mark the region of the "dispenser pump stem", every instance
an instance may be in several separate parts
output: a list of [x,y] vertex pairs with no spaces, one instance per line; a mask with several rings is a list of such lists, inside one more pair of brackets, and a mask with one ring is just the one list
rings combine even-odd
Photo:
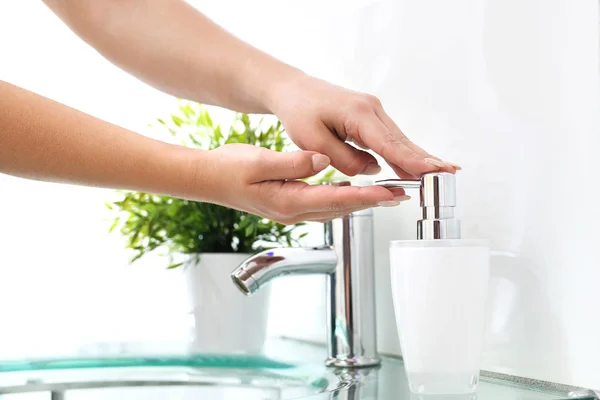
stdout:
[[421,179],[417,180],[391,179],[378,181],[374,184],[389,188],[402,188],[406,189],[419,188],[420,192],[420,205],[422,209],[422,219],[417,221],[417,239],[422,240],[449,239],[460,239],[460,221],[454,218],[454,210],[456,206],[456,190],[455,175],[448,173],[432,173],[423,175]]

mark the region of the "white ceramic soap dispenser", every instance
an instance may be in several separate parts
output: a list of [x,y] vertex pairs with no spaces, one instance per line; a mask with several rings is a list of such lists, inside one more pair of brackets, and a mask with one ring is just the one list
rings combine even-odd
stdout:
[[425,174],[420,180],[391,180],[379,181],[375,184],[387,187],[419,188],[423,217],[417,224],[417,240],[393,241],[390,245],[390,269],[393,301],[401,347],[410,390],[419,394],[458,394],[475,392],[478,383],[484,332],[485,308],[489,275],[489,246],[487,241],[461,239],[460,224],[454,217],[456,202],[455,176],[448,173]]

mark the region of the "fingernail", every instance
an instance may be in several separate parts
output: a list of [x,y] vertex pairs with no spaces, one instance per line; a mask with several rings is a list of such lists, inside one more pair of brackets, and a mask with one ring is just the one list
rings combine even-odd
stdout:
[[363,172],[363,174],[368,175],[374,175],[379,173],[380,171],[381,173],[381,168],[378,164],[371,162],[369,162],[367,166]]
[[326,156],[321,154],[316,154],[312,156],[312,160],[313,170],[318,171],[320,171],[326,168],[330,165],[330,161],[329,157]]
[[425,158],[424,161],[429,163],[435,166],[442,168],[446,166],[442,161],[435,159],[429,158]]
[[405,195],[395,196],[395,201],[400,202],[406,201],[411,199],[411,196]]
[[385,207],[389,207],[398,206],[400,203],[400,201],[395,200],[392,200],[388,201],[382,201],[378,203],[378,206]]
[[456,164],[451,162],[445,161],[445,163],[451,166],[457,170],[462,170],[462,167]]

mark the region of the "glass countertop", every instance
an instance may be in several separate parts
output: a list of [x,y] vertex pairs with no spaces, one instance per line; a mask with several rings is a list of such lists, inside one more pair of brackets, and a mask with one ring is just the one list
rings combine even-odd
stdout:
[[482,377],[477,394],[461,396],[419,396],[410,393],[402,360],[384,356],[381,367],[358,370],[326,368],[323,363],[326,351],[323,346],[285,339],[269,340],[262,355],[232,354],[195,354],[181,350],[177,351],[162,349],[158,346],[134,344],[117,346],[118,350],[92,354],[88,350],[68,357],[24,360],[0,360],[0,398],[18,399],[25,395],[38,395],[52,400],[71,399],[124,398],[166,399],[181,398],[265,400],[312,399],[395,400],[556,400],[569,398],[567,393],[495,379]]

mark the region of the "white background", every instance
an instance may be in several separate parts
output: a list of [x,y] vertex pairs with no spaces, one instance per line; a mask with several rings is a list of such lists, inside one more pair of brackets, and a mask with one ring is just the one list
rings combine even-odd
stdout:
[[[485,369],[588,387],[600,387],[597,361],[600,357],[600,321],[595,313],[600,300],[600,264],[597,162],[600,151],[598,33],[598,2],[594,0],[425,0],[368,1],[194,2],[229,29],[262,48],[307,71],[340,84],[376,94],[409,137],[433,153],[464,165],[458,179],[460,212],[466,236],[491,238],[494,250]],[[179,311],[183,300],[176,274],[166,276],[159,261],[151,259],[144,265],[129,266],[119,238],[107,236],[102,202],[112,192],[27,182],[0,176],[0,310],[3,326],[0,347],[5,354],[25,348],[39,353],[51,347],[104,340],[176,340],[184,337],[185,315]],[[172,100],[119,71],[71,34],[40,2],[30,0],[0,2],[0,78],[142,133],[150,120],[171,110]],[[389,287],[387,247],[390,240],[412,238],[419,205],[415,201],[396,209],[376,211],[379,350],[399,353]],[[272,332],[324,340],[323,281],[315,278],[281,280],[277,308],[273,310]]]
[[[116,235],[108,235],[109,222],[103,220],[111,216],[103,202],[114,198],[113,191],[38,183],[0,175],[0,316],[2,323],[0,350],[5,355],[18,355],[25,351],[32,353],[60,352],[86,343],[115,341],[154,340],[175,340],[188,332],[177,328],[186,319],[180,310],[181,292],[176,274],[163,272],[164,261],[151,258],[129,267],[123,241]],[[110,64],[77,37],[39,1],[0,1],[0,78],[98,117],[136,131],[150,133],[146,126],[157,117],[167,114],[177,105],[172,98],[150,88]]]

